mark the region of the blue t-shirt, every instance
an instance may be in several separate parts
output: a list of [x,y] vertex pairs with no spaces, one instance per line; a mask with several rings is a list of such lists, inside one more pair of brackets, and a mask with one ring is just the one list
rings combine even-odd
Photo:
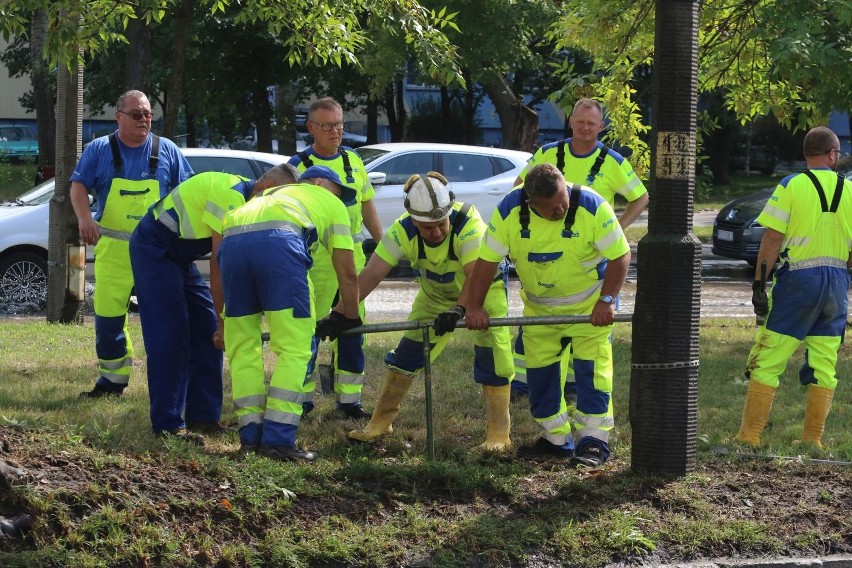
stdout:
[[[90,193],[94,193],[97,200],[97,209],[94,220],[100,220],[103,214],[103,210],[113,179],[117,177],[135,181],[144,180],[150,178],[149,161],[152,144],[152,136],[150,132],[144,145],[134,148],[125,145],[116,137],[123,166],[121,172],[117,172],[114,164],[108,136],[104,136],[96,139],[86,146],[78,163],[70,179],[84,185]],[[164,197],[175,187],[193,175],[193,170],[179,149],[172,141],[161,137],[158,156],[159,160],[156,173],[160,188],[159,199]]]

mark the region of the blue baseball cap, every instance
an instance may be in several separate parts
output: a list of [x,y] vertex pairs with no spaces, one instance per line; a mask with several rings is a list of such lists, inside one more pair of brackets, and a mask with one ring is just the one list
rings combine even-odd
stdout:
[[344,184],[336,172],[327,166],[321,166],[313,165],[308,168],[301,174],[300,181],[305,181],[311,179],[320,178],[330,180],[340,187],[340,199],[346,204],[354,204],[356,196],[356,191],[352,188]]

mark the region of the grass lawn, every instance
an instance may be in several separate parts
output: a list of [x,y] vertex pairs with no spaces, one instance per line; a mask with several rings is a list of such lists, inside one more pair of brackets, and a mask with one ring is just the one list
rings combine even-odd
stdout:
[[[599,472],[570,469],[562,462],[534,462],[514,455],[498,456],[471,449],[484,440],[485,421],[480,389],[471,379],[472,348],[464,331],[458,331],[433,369],[436,460],[426,460],[423,381],[417,381],[405,401],[393,434],[373,446],[349,445],[345,433],[360,424],[337,417],[332,398],[317,396],[318,408],[301,422],[300,444],[319,452],[320,460],[310,466],[280,463],[256,456],[238,457],[236,433],[209,439],[206,449],[154,438],[150,432],[141,333],[134,317],[129,330],[137,349],[131,386],[121,399],[80,401],[77,393],[90,388],[96,372],[92,326],[57,326],[31,320],[7,320],[0,324],[0,455],[29,471],[10,488],[0,485],[0,517],[25,509],[37,515],[34,530],[23,539],[0,540],[0,565],[6,566],[582,566],[595,567],[617,562],[663,563],[727,556],[852,553],[852,430],[851,347],[843,345],[839,370],[841,381],[827,425],[824,450],[798,444],[805,397],[796,377],[800,354],[784,376],[760,451],[733,445],[746,388],[742,371],[755,328],[747,319],[701,321],[696,470],[682,479],[631,472],[628,391],[632,324],[618,324],[614,333],[616,426],[612,459]],[[399,341],[397,332],[369,336],[365,405],[372,408],[383,374],[382,355]],[[522,400],[512,403],[513,441],[518,444],[534,441],[539,431]],[[233,419],[227,374],[225,419]],[[267,372],[274,362],[267,351]]]

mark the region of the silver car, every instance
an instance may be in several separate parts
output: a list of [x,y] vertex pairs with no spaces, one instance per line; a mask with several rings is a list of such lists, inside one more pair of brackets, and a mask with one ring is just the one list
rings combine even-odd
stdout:
[[487,223],[497,203],[513,188],[514,181],[532,155],[527,152],[495,148],[448,144],[412,142],[408,143],[388,143],[362,146],[355,150],[361,156],[376,193],[374,201],[383,230],[387,230],[396,219],[405,212],[403,205],[404,197],[402,189],[407,179],[413,174],[424,174],[429,171],[439,172],[449,180],[451,189],[459,201],[473,204]]

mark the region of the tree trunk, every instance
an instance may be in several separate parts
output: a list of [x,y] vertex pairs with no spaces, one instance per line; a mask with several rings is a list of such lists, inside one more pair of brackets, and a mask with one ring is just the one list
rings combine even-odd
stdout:
[[374,144],[378,142],[378,106],[374,98],[371,95],[368,99],[366,110],[367,120],[367,144]]
[[[125,90],[145,90],[145,84],[150,56],[150,32],[143,16],[137,18],[129,20],[126,31],[126,37],[129,43],[125,63]],[[136,11],[139,16],[141,11]]]
[[[57,79],[58,117],[56,126],[57,140],[56,188],[49,209],[48,292],[47,321],[53,323],[82,323],[82,308],[85,297],[81,294],[70,291],[75,271],[71,265],[69,248],[80,246],[77,220],[70,200],[70,176],[76,166],[82,145],[83,79],[83,66],[81,61],[71,73],[64,65],[59,65]],[[83,268],[85,268],[85,256],[83,256]],[[85,246],[81,247],[85,255]]]
[[439,142],[448,143],[459,143],[454,138],[453,131],[454,119],[451,108],[451,101],[449,91],[446,86],[440,86],[440,125],[438,130],[439,136]]
[[279,153],[283,155],[292,155],[296,153],[296,117],[294,103],[295,95],[295,91],[289,83],[287,84],[281,84],[276,87],[276,104],[277,130],[279,138]]
[[509,84],[503,76],[494,74],[489,80],[483,83],[483,87],[494,105],[501,123],[502,137],[502,147],[506,148],[533,151],[537,144],[538,134],[538,117],[535,111],[523,104],[521,100],[516,97]]
[[47,14],[40,10],[33,15],[30,48],[31,76],[38,128],[39,156],[38,163],[42,181],[50,178],[55,167],[56,155],[56,131],[55,122],[56,118],[52,93],[50,72],[47,63],[43,58],[43,50],[46,39],[47,29]]
[[403,140],[407,112],[405,108],[402,81],[394,81],[385,89],[385,105],[391,137],[391,142],[399,142]]
[[464,116],[464,131],[463,144],[475,145],[479,142],[476,124],[476,116],[478,105],[477,97],[475,95],[473,86],[474,82],[472,77],[469,71],[464,70],[463,73],[466,83],[469,87],[464,90],[464,102],[463,106]]
[[708,140],[710,142],[705,147],[708,157],[708,164],[713,176],[713,183],[716,185],[726,185],[730,184],[730,170],[731,148],[733,141],[735,128],[731,125],[725,125],[712,133]]
[[252,94],[252,103],[254,111],[256,135],[257,136],[256,147],[258,151],[272,153],[272,129],[271,125],[272,113],[266,86],[258,83],[254,88]]
[[649,216],[649,233],[639,242],[637,288],[633,326],[629,411],[632,430],[632,468],[636,471],[666,474],[685,475],[695,469],[701,275],[701,244],[692,232],[693,197],[695,186],[695,144],[697,99],[698,33],[700,0],[658,0],[656,7],[654,90],[654,109],[665,109],[654,113],[652,129],[651,198]]
[[176,12],[176,33],[172,50],[173,54],[170,77],[164,112],[164,126],[161,134],[166,138],[175,139],[179,110],[183,100],[183,86],[186,57],[189,41],[191,24],[196,5],[196,0],[182,0]]
[[195,115],[191,105],[187,104],[185,107],[186,139],[186,143],[187,147],[198,147],[197,130],[195,122]]
[[730,183],[730,160],[734,136],[739,129],[738,121],[734,113],[726,108],[724,98],[724,92],[719,89],[701,94],[708,113],[715,118],[718,128],[712,131],[704,139],[704,151],[708,157],[706,163],[713,175],[713,183],[717,185],[726,185]]

